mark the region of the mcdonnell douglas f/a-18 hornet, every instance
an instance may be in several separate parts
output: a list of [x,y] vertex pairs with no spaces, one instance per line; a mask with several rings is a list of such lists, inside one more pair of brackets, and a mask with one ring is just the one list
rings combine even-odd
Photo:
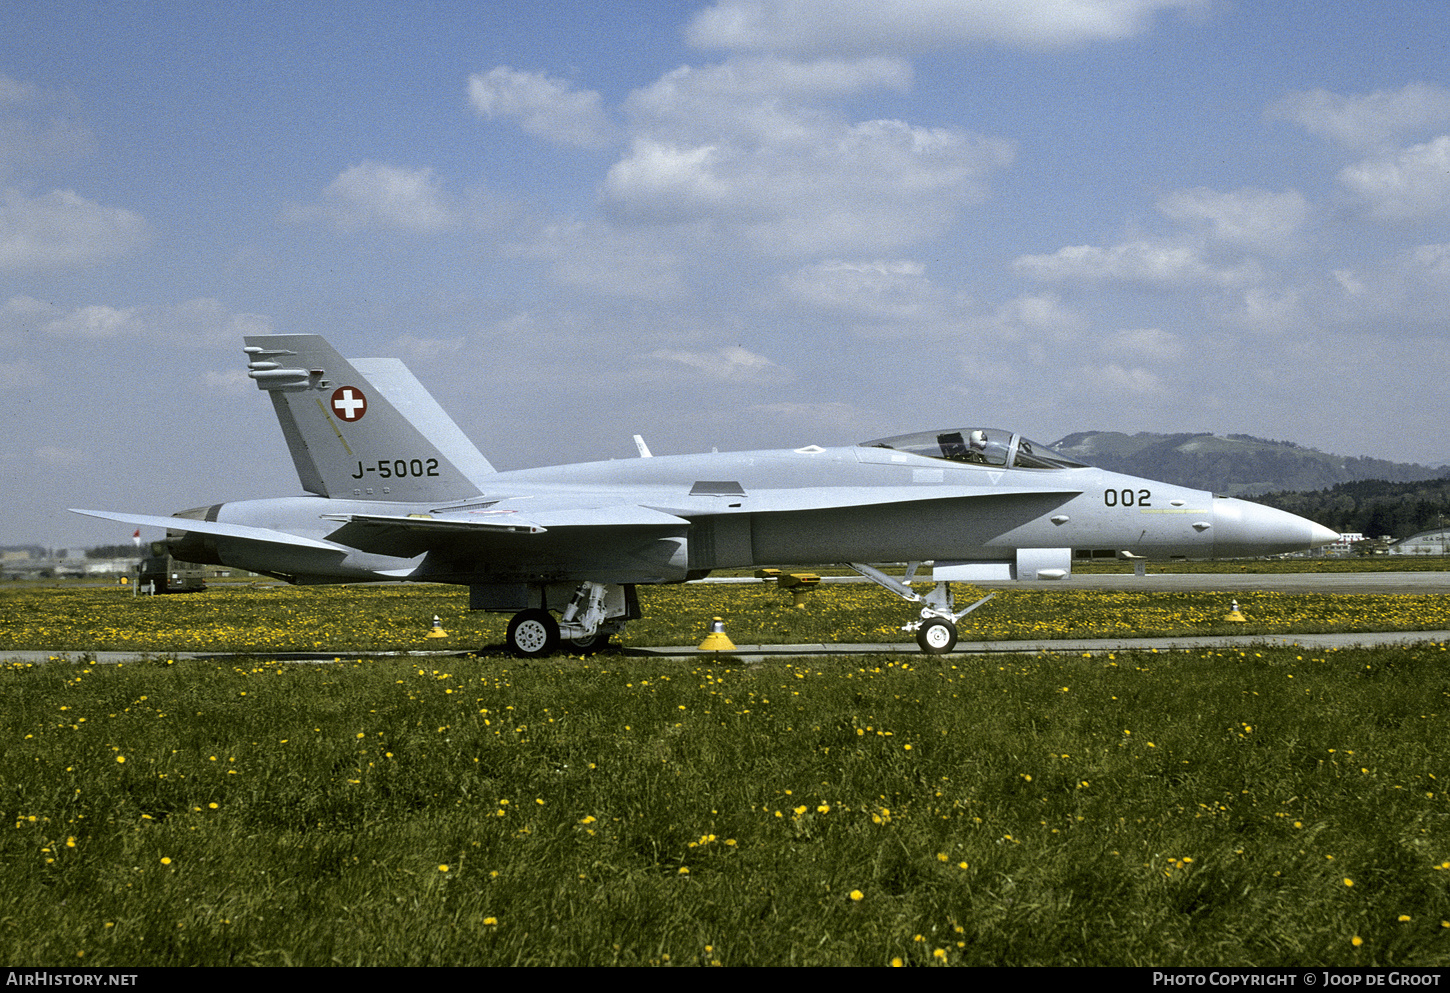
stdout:
[[[905,627],[930,654],[955,647],[957,623],[973,606],[956,611],[951,583],[1064,580],[1075,558],[1203,558],[1263,555],[1307,550],[1337,540],[1334,532],[1301,517],[1244,501],[1086,466],[1006,429],[963,427],[871,440],[854,446],[653,457],[637,435],[640,458],[497,472],[402,363],[395,359],[344,359],[319,335],[246,336],[249,375],[273,402],[305,495],[221,503],[162,516],[77,511],[129,524],[167,528],[171,555],[184,561],[232,566],[302,584],[409,580],[468,585],[471,608],[513,614],[507,634],[510,650],[526,656],[597,647],[640,615],[636,585],[685,582],[718,569],[844,563],[921,610]],[[930,593],[912,588],[917,563],[933,562]],[[880,564],[911,562],[905,580],[885,573]]]

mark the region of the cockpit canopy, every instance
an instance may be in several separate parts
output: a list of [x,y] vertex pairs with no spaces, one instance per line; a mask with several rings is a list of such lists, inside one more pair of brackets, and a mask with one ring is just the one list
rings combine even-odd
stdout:
[[860,443],[862,447],[884,448],[926,457],[970,464],[1031,469],[1083,468],[1084,464],[1061,455],[1016,433],[994,428],[976,428],[925,432],[879,439]]

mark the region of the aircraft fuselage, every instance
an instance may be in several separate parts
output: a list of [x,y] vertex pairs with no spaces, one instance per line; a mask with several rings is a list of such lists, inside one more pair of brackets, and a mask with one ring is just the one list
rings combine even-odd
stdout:
[[[679,581],[714,569],[847,562],[931,560],[978,564],[980,578],[1037,578],[1018,575],[1021,550],[1053,550],[1063,557],[1219,558],[1300,551],[1323,542],[1324,528],[1288,513],[1203,491],[1092,468],[1038,470],[955,463],[887,449],[856,447],[669,456],[501,472],[488,477],[484,495],[454,505],[305,496],[225,503],[207,509],[207,520],[305,536],[329,547],[263,547],[252,541],[196,533],[173,539],[173,555],[317,582],[411,579],[459,583],[582,581],[644,583]],[[338,518],[354,514],[434,515],[444,511],[496,522],[565,503],[571,507],[641,505],[684,520],[677,528],[620,526],[605,537],[563,526],[491,539],[485,553],[461,533],[451,548],[413,551],[403,539],[396,555],[367,552],[328,539],[339,530]]]

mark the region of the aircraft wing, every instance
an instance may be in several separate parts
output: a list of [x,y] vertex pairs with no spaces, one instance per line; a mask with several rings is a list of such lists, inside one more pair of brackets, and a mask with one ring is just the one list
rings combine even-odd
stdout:
[[71,508],[71,512],[133,525],[154,527],[177,531],[200,533],[289,546],[338,551],[338,545],[272,529],[184,518],[119,513]]
[[[638,505],[622,506],[532,509],[527,514],[512,510],[455,511],[422,515],[340,514],[323,516],[329,520],[340,521],[344,525],[329,535],[329,540],[368,552],[409,557],[445,544],[473,540],[486,543],[507,535],[536,535],[557,529],[592,530],[614,533],[624,529],[645,528],[683,529],[689,526],[688,520]],[[585,535],[570,535],[575,540],[588,540]]]

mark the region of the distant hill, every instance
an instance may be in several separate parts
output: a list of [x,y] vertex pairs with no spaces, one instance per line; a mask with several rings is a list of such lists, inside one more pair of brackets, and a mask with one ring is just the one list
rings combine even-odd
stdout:
[[1253,496],[1272,492],[1321,490],[1345,483],[1373,480],[1406,483],[1450,477],[1450,467],[1431,467],[1360,457],[1338,456],[1284,441],[1267,440],[1239,434],[1220,436],[1209,433],[1160,434],[1143,432],[1132,435],[1115,432],[1081,432],[1067,436],[1050,446],[1063,454],[1101,468],[1235,496]]

